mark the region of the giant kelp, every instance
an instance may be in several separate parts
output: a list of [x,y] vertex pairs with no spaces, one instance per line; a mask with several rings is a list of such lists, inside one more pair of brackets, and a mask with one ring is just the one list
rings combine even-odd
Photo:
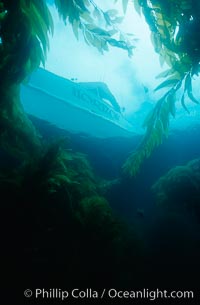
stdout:
[[[126,284],[126,274],[129,278],[129,284],[137,283],[138,279],[135,271],[140,270],[139,262],[141,258],[140,248],[136,237],[115,217],[108,203],[99,190],[99,185],[87,159],[82,154],[68,150],[64,150],[58,145],[51,145],[47,147],[43,143],[21,107],[19,96],[19,85],[41,63],[45,64],[45,57],[48,50],[48,35],[53,32],[53,25],[51,16],[44,0],[18,0],[14,1],[2,0],[0,4],[0,35],[1,39],[0,50],[1,59],[0,66],[0,89],[1,99],[0,103],[1,145],[22,160],[12,172],[1,172],[0,181],[0,187],[2,199],[1,209],[2,215],[2,231],[5,232],[3,250],[10,262],[15,258],[19,262],[26,262],[29,268],[30,275],[34,268],[30,263],[52,263],[60,262],[68,266],[63,270],[71,282],[78,277],[86,280],[88,275],[90,280],[94,278],[99,283],[99,275],[109,275],[112,280],[115,276],[117,284]],[[121,20],[114,9],[104,12],[91,0],[55,0],[56,6],[65,23],[71,25],[76,37],[82,33],[86,42],[102,52],[107,51],[109,45],[125,49],[131,56],[133,46],[124,34],[119,31],[117,25]],[[150,136],[155,120],[150,120]],[[124,12],[129,1],[123,0]],[[100,19],[105,23],[103,28],[98,25]],[[164,103],[160,102],[157,107],[163,108]],[[145,1],[138,4],[145,7]],[[156,118],[160,115],[159,111],[155,114]],[[163,116],[166,120],[166,112]]]
[[[141,242],[134,232],[114,214],[107,200],[101,195],[96,178],[85,156],[70,150],[61,148],[59,143],[53,143],[40,156],[32,160],[27,161],[16,170],[1,172],[0,179],[0,191],[3,199],[1,203],[2,226],[5,233],[3,241],[5,258],[12,262],[21,263],[20,267],[27,263],[32,278],[36,267],[43,268],[50,263],[50,270],[61,266],[65,284],[69,285],[78,281],[82,285],[88,281],[94,285],[101,285],[101,276],[107,275],[104,284],[109,280],[118,283],[124,283],[121,278],[127,279],[130,263],[136,270],[142,251]],[[62,275],[59,270],[59,280]]]
[[[182,90],[181,105],[187,110],[185,102],[186,95],[193,103],[198,103],[192,92],[192,81],[194,75],[198,75],[199,65],[199,41],[198,37],[199,23],[199,5],[197,1],[184,0],[170,1],[148,1],[134,0],[135,10],[144,15],[152,33],[152,40],[156,52],[160,54],[161,63],[165,61],[169,65],[169,69],[158,76],[166,78],[155,90],[171,87],[157,103],[144,122],[146,133],[138,148],[128,159],[123,168],[132,175],[136,174],[143,160],[148,157],[156,146],[160,145],[163,139],[168,133],[170,116],[175,116],[176,102],[176,93]],[[0,68],[1,84],[0,88],[1,98],[1,111],[0,115],[2,128],[1,144],[7,146],[12,133],[12,145],[16,147],[15,152],[19,150],[19,146],[23,147],[22,150],[28,149],[27,142],[32,147],[40,147],[40,141],[34,128],[24,113],[19,100],[19,84],[41,63],[45,64],[45,60],[49,45],[48,35],[53,33],[53,21],[45,1],[31,0],[27,1],[23,0],[12,2],[4,0],[0,2],[0,35],[1,39],[0,50],[1,59]],[[127,50],[130,56],[135,45],[130,40],[130,36],[121,32],[118,26],[122,19],[115,9],[104,11],[96,5],[94,1],[90,0],[75,1],[57,0],[55,4],[61,17],[66,24],[70,24],[77,38],[81,32],[87,44],[95,47],[101,52],[107,51],[109,45],[118,47]],[[128,1],[122,0],[124,12],[126,12]],[[16,19],[18,22],[16,27]]]
[[[124,165],[124,170],[133,176],[137,173],[143,160],[149,157],[154,149],[162,143],[164,137],[168,136],[170,117],[175,117],[177,101],[181,103],[184,109],[188,112],[185,102],[186,97],[195,104],[200,104],[193,94],[192,86],[193,77],[198,75],[199,71],[200,51],[199,33],[200,25],[199,19],[200,7],[199,2],[190,0],[164,1],[154,0],[148,1],[144,0],[134,0],[136,10],[144,15],[150,29],[152,42],[155,50],[159,55],[161,64],[165,61],[170,68],[157,76],[165,79],[155,90],[166,89],[166,93],[159,99],[154,107],[145,120],[143,126],[146,130],[146,133],[138,147],[130,156]],[[180,102],[176,96],[176,92],[181,93]]]
[[[19,87],[21,82],[25,80],[28,75],[41,64],[45,65],[46,56],[49,46],[49,35],[53,34],[53,20],[45,0],[18,0],[13,2],[4,0],[0,2],[0,36],[1,40],[0,47],[0,85],[1,105],[0,118],[2,127],[1,130],[1,144],[8,149],[10,144],[10,150],[12,153],[12,147],[16,147],[13,153],[26,150],[33,151],[33,147],[40,149],[40,140],[34,127],[28,119],[21,106],[19,95]],[[75,35],[78,39],[79,31],[83,34],[86,43],[95,47],[102,52],[107,51],[109,45],[125,49],[131,56],[133,46],[127,36],[120,32],[117,25],[122,19],[117,16],[117,11],[103,11],[92,1],[71,1],[63,0],[54,2],[61,17],[65,23],[72,26]],[[104,25],[100,27],[100,22]],[[27,143],[30,144],[29,148]]]
[[199,220],[200,214],[200,159],[194,159],[189,162],[185,165],[175,167],[170,170],[153,185],[152,190],[156,195],[157,201],[161,206],[169,211],[173,211],[177,213],[190,214],[194,216]]
[[[99,191],[100,187],[88,161],[82,154],[61,148],[59,143],[48,146],[43,142],[33,125],[24,112],[20,102],[20,83],[25,80],[28,75],[42,63],[44,65],[49,42],[48,35],[52,33],[53,27],[52,19],[45,1],[38,0],[26,1],[5,1],[0,1],[0,36],[1,40],[0,49],[1,58],[0,63],[0,133],[1,147],[18,160],[17,165],[13,170],[5,169],[1,173],[0,178],[2,229],[5,233],[2,244],[5,260],[9,259],[9,264],[14,261],[29,265],[31,275],[34,271],[35,265],[49,263],[53,264],[62,263],[65,275],[71,282],[78,278],[91,279],[94,271],[94,263],[98,274],[107,271],[110,267],[110,276],[119,272],[118,264],[121,258],[125,263],[127,256],[123,256],[123,250],[128,244],[134,253],[138,253],[138,244],[133,236],[126,242],[126,232],[111,211],[108,203]],[[88,2],[72,1],[55,1],[60,14],[66,22],[71,24],[76,36],[79,30],[83,33],[86,42],[103,52],[107,50],[109,45],[120,47],[131,53],[132,47],[128,42],[112,38],[116,31],[113,26],[117,27],[116,13],[103,12],[91,1],[94,12],[99,18],[103,18],[109,29],[102,29],[97,25],[95,25],[88,9]],[[99,281],[98,276],[94,280]]]

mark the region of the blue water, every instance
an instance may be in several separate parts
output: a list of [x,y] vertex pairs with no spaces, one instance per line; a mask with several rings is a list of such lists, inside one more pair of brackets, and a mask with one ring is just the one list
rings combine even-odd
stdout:
[[[21,127],[26,125],[26,116],[17,115],[12,127],[12,120],[18,112],[17,108],[10,112],[1,112],[0,126],[3,130],[1,140],[0,157],[1,229],[1,261],[6,268],[6,276],[2,275],[3,285],[8,282],[6,296],[9,301],[15,289],[21,298],[25,289],[91,289],[99,290],[115,288],[123,291],[141,289],[197,290],[194,304],[198,304],[200,292],[199,276],[200,270],[200,106],[186,99],[190,113],[186,113],[177,100],[177,109],[175,118],[171,117],[169,134],[144,162],[134,178],[123,172],[123,166],[130,154],[136,150],[145,133],[142,123],[158,99],[154,97],[153,89],[139,82],[138,73],[129,61],[119,61],[119,67],[113,70],[111,65],[108,69],[113,76],[113,84],[109,75],[110,85],[119,97],[122,90],[124,95],[119,102],[106,82],[106,75],[99,76],[103,81],[80,79],[75,75],[70,79],[66,79],[41,68],[33,72],[25,83],[21,84],[20,96],[23,108],[31,122],[25,133]],[[135,300],[119,299],[96,301],[85,299],[76,300],[68,298],[65,304],[129,304],[136,304]],[[84,48],[80,47],[81,57],[70,62],[71,68],[67,72],[76,74],[75,65],[84,73],[91,56],[85,57]],[[77,1],[82,7],[82,0],[70,1],[56,1],[66,6],[70,11]],[[12,73],[18,74],[18,69],[10,69],[8,80],[12,80]],[[198,97],[198,83],[193,88],[196,99]],[[36,130],[39,138],[29,135]],[[0,23],[4,24],[4,16],[0,14]],[[119,55],[113,56],[112,60],[118,62]],[[37,300],[26,298],[28,304]],[[102,67],[108,63],[106,58],[104,63],[100,60]],[[19,30],[24,24],[22,19],[19,25]],[[22,42],[21,31],[17,39]],[[72,33],[66,32],[69,41]],[[115,15],[115,11],[110,11],[110,16]],[[53,300],[56,305],[62,300]],[[55,1],[47,0],[51,6]],[[125,6],[129,1],[121,1]],[[83,0],[88,4],[94,1]],[[81,61],[87,64],[80,67]],[[128,107],[129,100],[134,102]],[[122,89],[127,80],[127,87]],[[181,5],[188,4],[183,0]],[[115,79],[115,74],[120,77]]]
[[[40,69],[32,77],[29,84],[22,87],[21,96],[24,107],[45,142],[49,144],[60,138],[69,138],[64,144],[64,148],[69,148],[73,151],[85,154],[92,167],[94,173],[102,183],[110,186],[100,192],[109,203],[113,213],[119,221],[125,224],[130,230],[124,239],[135,238],[141,246],[130,246],[123,254],[127,259],[116,277],[116,283],[122,283],[120,278],[126,278],[126,285],[130,284],[131,278],[135,282],[136,278],[140,278],[140,284],[149,283],[149,277],[145,277],[152,272],[158,273],[160,278],[167,280],[162,272],[177,274],[183,281],[189,285],[187,278],[191,275],[193,267],[197,271],[199,266],[200,244],[200,179],[193,193],[192,177],[181,176],[168,183],[168,193],[171,197],[163,205],[158,200],[158,192],[153,192],[152,186],[161,179],[165,178],[170,169],[175,171],[177,166],[185,166],[189,161],[200,158],[200,149],[199,140],[200,136],[199,111],[198,107],[193,107],[190,115],[184,113],[182,109],[177,110],[176,119],[171,118],[171,126],[168,138],[163,140],[163,144],[156,148],[150,157],[144,161],[137,175],[133,177],[124,174],[122,167],[129,154],[135,150],[142,139],[144,131],[141,127],[143,120],[152,107],[152,103],[145,101],[137,111],[129,115],[127,119],[122,112],[118,112],[98,97],[97,99],[91,92],[82,91],[83,99],[75,94],[76,84]],[[72,239],[77,238],[77,245],[84,243],[83,248],[88,247],[88,253],[82,255],[81,262],[86,260],[90,271],[93,275],[93,264],[99,268],[95,280],[98,285],[104,269],[101,264],[107,267],[112,265],[109,278],[113,280],[113,273],[117,272],[115,264],[104,252],[104,243],[107,248],[107,237],[96,244],[91,236],[95,227],[91,226],[86,233],[86,237],[80,238],[79,228],[74,228]],[[46,254],[47,260],[54,261],[60,255],[63,262],[66,251],[65,245],[55,254],[55,245],[58,241],[54,241],[52,247],[53,255]],[[63,205],[64,210],[61,217],[59,209],[58,221],[64,225],[61,236],[65,235],[65,231],[68,224],[63,216],[66,212]],[[59,233],[52,236],[56,240],[61,238]],[[103,255],[102,263],[95,262]],[[133,254],[133,267],[129,263]],[[40,248],[46,253],[41,242]],[[75,255],[72,250],[68,255]],[[82,278],[77,268],[78,277]],[[136,267],[137,276],[133,275]],[[131,274],[127,280],[127,272]],[[102,231],[104,225],[102,221]],[[98,240],[98,235],[94,238]],[[156,279],[156,284],[160,282]]]
[[[145,160],[139,172],[135,178],[132,178],[124,176],[121,168],[128,155],[136,148],[141,139],[141,135],[130,138],[117,137],[109,139],[100,139],[93,137],[82,135],[71,135],[71,143],[73,150],[85,153],[88,157],[90,162],[96,174],[104,179],[111,180],[119,178],[119,183],[114,185],[108,192],[107,197],[113,209],[120,215],[124,217],[127,221],[134,222],[135,220],[147,224],[158,211],[151,189],[152,185],[162,176],[166,174],[170,169],[176,166],[183,165],[193,159],[199,158],[200,154],[200,147],[199,143],[200,133],[200,125],[195,124],[193,127],[183,130],[178,130],[171,133],[168,138],[163,141],[163,144],[154,151],[151,157]],[[54,138],[65,135],[65,131],[58,129],[39,120],[36,120],[36,125],[39,124],[39,128],[42,134],[48,139]],[[138,209],[144,210],[144,216],[141,220],[137,213]]]
[[[108,201],[117,217],[134,228],[133,233],[137,235],[145,249],[145,256],[138,263],[139,269],[135,270],[135,257],[133,260],[133,266],[130,265],[129,257],[127,260],[128,266],[123,265],[122,269],[129,270],[133,277],[131,282],[135,288],[137,284],[148,287],[152,285],[165,288],[178,287],[180,282],[180,287],[193,288],[196,283],[194,273],[198,274],[200,247],[200,218],[188,209],[184,212],[180,209],[174,211],[158,205],[155,196],[151,189],[152,185],[162,176],[166,174],[170,169],[180,165],[185,165],[187,162],[200,156],[200,147],[199,143],[200,131],[200,125],[195,125],[189,129],[173,132],[142,166],[140,171],[135,178],[126,177],[122,174],[121,167],[124,161],[130,152],[134,150],[142,136],[136,136],[131,138],[115,137],[111,139],[102,139],[75,134],[71,134],[67,132],[36,118],[31,117],[33,122],[47,142],[60,137],[66,136],[70,136],[70,144],[72,149],[83,153],[87,155],[96,175],[104,179],[110,180],[119,179],[118,183],[112,185],[104,195]],[[123,275],[117,274],[114,279],[111,275],[113,271],[108,277],[108,285],[110,285],[110,277],[112,278],[111,282],[123,283],[117,281]],[[94,261],[89,260],[86,264],[97,266],[96,254],[93,254]],[[97,274],[101,283],[104,277],[98,268]],[[127,289],[127,278],[124,284]],[[180,195],[181,189],[176,193]],[[124,255],[130,256],[131,252]],[[169,281],[170,275],[173,278]],[[138,281],[134,282],[136,277]]]

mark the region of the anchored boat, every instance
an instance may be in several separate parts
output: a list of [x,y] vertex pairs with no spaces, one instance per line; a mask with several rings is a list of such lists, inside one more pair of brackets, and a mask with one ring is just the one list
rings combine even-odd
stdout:
[[74,82],[54,74],[46,70],[40,68],[31,74],[28,83],[21,85],[21,98],[24,109],[29,114],[37,117],[57,126],[58,127],[74,133],[84,133],[92,136],[104,138],[119,136],[131,136],[135,134],[134,127],[124,118],[114,97],[108,88],[105,83],[80,83]]

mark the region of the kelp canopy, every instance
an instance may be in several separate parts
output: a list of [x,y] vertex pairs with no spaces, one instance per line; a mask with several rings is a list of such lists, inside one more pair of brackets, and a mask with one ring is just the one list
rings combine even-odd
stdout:
[[[199,74],[200,43],[198,35],[200,28],[200,20],[199,16],[200,6],[198,0],[164,0],[134,0],[132,8],[143,14],[150,28],[155,51],[159,54],[161,62],[166,62],[170,68],[159,76],[165,79],[155,90],[167,87],[167,91],[162,98],[158,100],[154,108],[144,122],[146,133],[138,148],[128,159],[124,166],[124,170],[132,175],[136,174],[143,160],[148,157],[156,146],[161,144],[163,137],[168,134],[170,116],[175,116],[176,98],[177,91],[182,91],[181,104],[188,111],[185,104],[185,97],[189,98],[193,103],[198,103],[192,92],[192,84],[193,76]],[[0,80],[1,105],[0,114],[1,130],[0,139],[3,146],[9,148],[8,142],[12,141],[11,146],[15,153],[27,150],[27,145],[38,148],[41,143],[31,123],[27,118],[21,107],[19,97],[19,84],[35,69],[42,63],[45,64],[46,54],[49,47],[48,35],[53,33],[53,21],[45,0],[18,0],[14,1],[2,0],[0,4]],[[135,46],[130,41],[130,36],[126,35],[119,30],[118,25],[122,20],[115,9],[104,11],[96,5],[93,0],[54,0],[55,5],[61,17],[66,25],[70,24],[77,39],[81,31],[87,44],[94,46],[101,52],[107,51],[109,45],[127,50],[130,57]],[[122,0],[123,12],[127,11],[128,0]],[[133,26],[134,31],[134,19]]]
[[[1,37],[1,61],[0,72],[5,74],[11,81],[20,82],[34,69],[38,67],[40,63],[45,64],[46,54],[49,47],[49,42],[48,35],[53,33],[53,21],[45,0],[23,0],[9,1],[5,0],[0,2],[0,15]],[[117,11],[114,10],[105,12],[100,9],[93,1],[79,0],[74,0],[70,1],[64,0],[55,0],[55,4],[61,17],[65,24],[71,24],[75,35],[78,39],[79,31],[83,33],[86,43],[92,45],[101,51],[108,50],[108,45],[119,47],[128,50],[130,55],[133,47],[124,36],[124,40],[118,40],[113,37],[117,32],[117,23],[121,22],[121,18],[116,16]],[[104,23],[107,27],[107,31],[98,26],[98,20],[103,19]]]

